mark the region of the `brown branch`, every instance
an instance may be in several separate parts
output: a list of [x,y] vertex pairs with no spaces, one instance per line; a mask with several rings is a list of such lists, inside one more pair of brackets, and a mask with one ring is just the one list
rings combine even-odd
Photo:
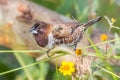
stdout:
[[0,25],[1,23],[0,28],[0,45],[3,45],[12,49],[17,50],[40,50],[41,48],[42,47],[38,46],[32,35],[29,31],[29,30],[34,23],[36,22],[33,22],[39,20],[49,23],[54,24],[72,21],[74,21],[70,19],[63,16],[52,11],[41,6],[39,6],[31,2],[22,0],[22,1],[16,0],[18,1],[14,0],[0,0]]
[[[50,23],[60,23],[64,22],[71,21],[70,19],[56,13],[45,8],[41,6],[39,6],[31,2],[25,1],[14,1],[8,0],[6,3],[8,4],[3,5],[3,1],[2,3],[1,0],[0,1],[1,11],[0,9],[1,14],[0,16],[2,17],[0,21],[1,25],[2,23],[4,27],[1,28],[1,36],[3,33],[8,35],[9,41],[10,39],[9,43],[5,43],[4,45],[9,46],[11,48],[16,49],[15,45],[21,46],[19,45],[20,43],[22,48],[23,46],[28,49],[39,49],[38,45],[37,45],[32,36],[33,35],[29,33],[29,31],[30,27],[34,24],[34,20],[40,20]],[[11,40],[12,38],[10,37],[14,35],[14,36],[15,41],[14,39],[13,41]],[[9,45],[11,44],[16,44],[14,45]],[[5,32],[6,31],[8,32]]]

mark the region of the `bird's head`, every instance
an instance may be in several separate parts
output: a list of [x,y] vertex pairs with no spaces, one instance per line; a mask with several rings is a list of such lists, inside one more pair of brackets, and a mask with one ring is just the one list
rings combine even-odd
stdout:
[[41,22],[36,22],[29,31],[35,35],[39,34],[43,34],[41,35],[46,34],[48,33],[48,31],[49,27],[47,23],[40,21]]
[[39,45],[43,47],[47,45],[48,41],[48,35],[50,32],[51,28],[50,24],[40,21],[38,22],[37,22],[33,25],[29,31],[34,35],[35,39]]

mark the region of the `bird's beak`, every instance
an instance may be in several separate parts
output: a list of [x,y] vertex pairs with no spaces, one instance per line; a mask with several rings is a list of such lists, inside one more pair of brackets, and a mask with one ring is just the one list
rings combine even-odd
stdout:
[[39,22],[35,23],[29,31],[30,32],[34,34],[38,34],[37,28],[40,24],[38,23]]
[[28,31],[34,34],[38,34],[38,32],[32,28]]

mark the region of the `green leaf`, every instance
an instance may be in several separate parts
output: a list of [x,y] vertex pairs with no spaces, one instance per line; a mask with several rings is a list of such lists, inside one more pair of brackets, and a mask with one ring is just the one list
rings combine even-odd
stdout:
[[37,80],[45,80],[46,78],[48,73],[49,67],[48,63],[41,62],[39,65],[40,70],[39,71],[39,79]]

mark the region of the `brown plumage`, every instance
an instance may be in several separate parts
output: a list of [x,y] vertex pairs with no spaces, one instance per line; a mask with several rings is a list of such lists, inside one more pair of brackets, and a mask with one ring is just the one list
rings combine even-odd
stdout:
[[75,48],[73,48],[75,51],[77,43],[80,42],[81,38],[82,40],[83,35],[83,31],[84,31],[90,26],[97,22],[102,18],[100,17],[96,17],[98,18],[92,19],[86,23],[85,24],[81,24],[77,22],[69,22],[61,24],[50,24],[40,21],[35,23],[31,29],[30,28],[30,32],[32,32],[34,36],[36,41],[39,45],[39,46],[49,48],[47,49],[51,49],[57,45],[63,45],[61,44],[65,45],[69,47],[73,46]]

